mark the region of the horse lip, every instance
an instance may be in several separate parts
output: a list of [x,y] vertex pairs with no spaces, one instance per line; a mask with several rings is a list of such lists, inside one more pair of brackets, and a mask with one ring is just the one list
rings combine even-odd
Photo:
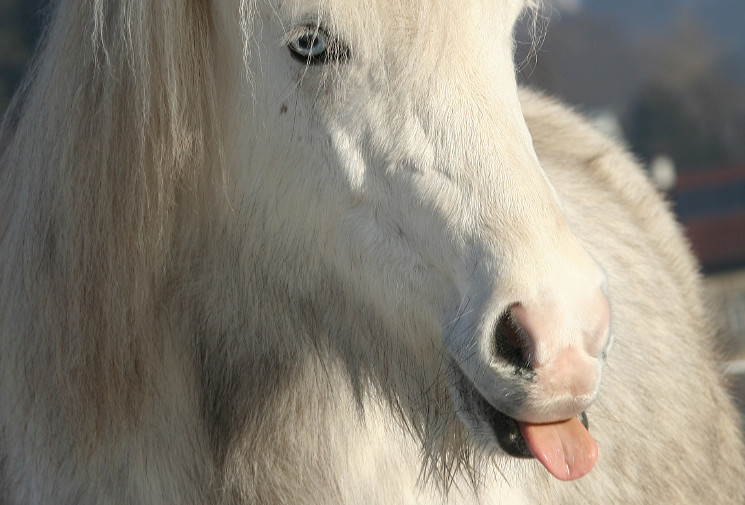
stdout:
[[516,420],[493,407],[478,391],[474,390],[473,393],[476,397],[476,402],[496,438],[501,449],[508,455],[519,458],[534,458],[521,433]]
[[472,412],[478,419],[488,424],[500,447],[506,454],[518,458],[534,458],[521,433],[516,420],[497,409],[485,399],[469,379],[458,366],[454,366],[456,372],[460,377],[460,394],[468,398],[468,402],[476,412]]
[[[459,367],[455,366],[456,373],[460,375],[461,395],[467,396],[471,405],[479,412],[472,412],[477,417],[488,424],[500,447],[508,455],[516,458],[527,459],[534,458],[521,433],[517,420],[494,407],[477,389]],[[590,428],[587,414],[583,411],[578,416],[585,428]]]

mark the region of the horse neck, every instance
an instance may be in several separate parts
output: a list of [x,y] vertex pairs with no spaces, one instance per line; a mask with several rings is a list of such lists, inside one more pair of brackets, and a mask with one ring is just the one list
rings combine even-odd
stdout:
[[238,488],[241,494],[251,496],[258,503],[296,503],[305,492],[320,492],[319,501],[333,503],[338,487],[338,458],[349,451],[350,434],[361,425],[362,411],[356,409],[350,391],[334,363],[322,363],[317,355],[294,355],[275,352],[248,356],[242,362],[228,367],[232,376],[208,376],[209,385],[204,391],[206,403],[205,415],[220,473],[227,479],[226,486]]

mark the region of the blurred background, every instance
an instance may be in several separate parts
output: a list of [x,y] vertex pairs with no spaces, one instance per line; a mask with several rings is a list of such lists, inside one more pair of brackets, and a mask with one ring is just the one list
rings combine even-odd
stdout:
[[[517,28],[517,59],[521,81],[564,99],[591,118],[598,127],[624,142],[645,166],[651,178],[672,204],[703,266],[710,308],[720,328],[719,339],[729,363],[733,387],[741,400],[745,395],[745,331],[745,26],[745,2],[741,0],[555,0],[549,0],[539,23],[540,45],[536,48],[527,22]],[[0,0],[0,114],[6,107],[27,66],[41,32],[45,0]]]
[[532,50],[530,26],[519,26],[517,56],[522,82],[564,99],[590,118],[600,128],[624,142],[646,168],[651,179],[671,203],[703,267],[709,306],[719,327],[719,343],[726,356],[732,386],[741,404],[745,407],[745,2],[739,0],[555,0],[546,8],[539,32],[543,39],[537,50]]

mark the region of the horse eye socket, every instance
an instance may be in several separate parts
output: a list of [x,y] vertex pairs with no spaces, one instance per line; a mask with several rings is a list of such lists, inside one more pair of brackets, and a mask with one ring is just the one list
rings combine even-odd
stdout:
[[293,58],[305,64],[323,64],[335,61],[340,61],[348,58],[348,49],[339,41],[331,38],[324,29],[315,27],[308,27],[306,30],[288,42],[288,47]]

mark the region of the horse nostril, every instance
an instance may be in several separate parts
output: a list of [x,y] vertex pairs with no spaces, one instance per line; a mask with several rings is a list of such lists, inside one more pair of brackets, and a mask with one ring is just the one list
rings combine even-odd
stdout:
[[495,328],[494,343],[494,351],[495,355],[515,367],[515,372],[523,372],[532,370],[529,357],[530,341],[528,336],[520,325],[515,319],[512,314],[512,310],[510,308],[501,315]]

